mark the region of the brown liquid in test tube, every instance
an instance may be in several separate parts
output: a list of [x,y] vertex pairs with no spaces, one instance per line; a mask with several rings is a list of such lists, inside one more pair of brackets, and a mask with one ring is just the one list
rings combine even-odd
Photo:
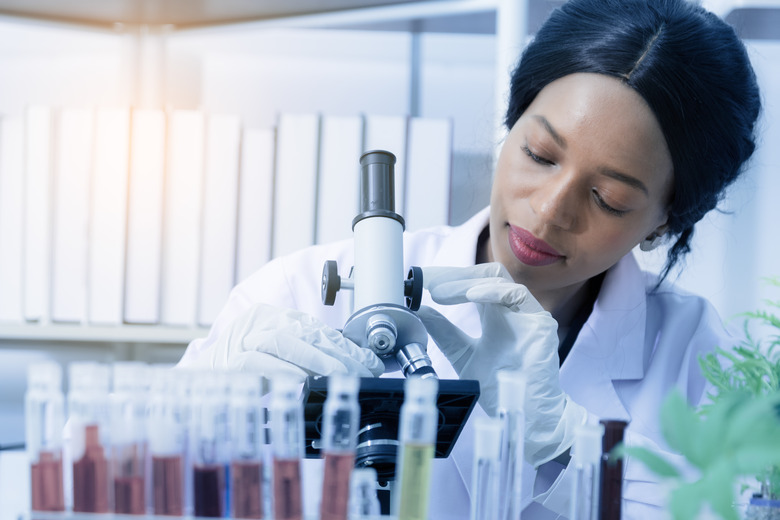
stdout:
[[152,461],[152,479],[153,511],[155,515],[183,516],[183,489],[183,465],[181,456],[153,456]]
[[323,486],[320,510],[320,520],[347,520],[349,494],[350,486],[350,477],[355,458],[353,453],[342,454],[326,453],[324,460],[324,469]]
[[39,461],[31,466],[31,499],[32,511],[64,511],[64,502],[62,460],[60,455],[42,451],[39,455]]
[[145,515],[145,480],[143,472],[144,449],[139,453],[137,444],[128,446],[114,446],[113,451],[114,464],[113,468],[114,480],[114,512],[120,514]]
[[300,461],[297,459],[274,459],[273,464],[273,485],[274,507],[274,516],[275,520],[302,520],[303,516],[302,507]]
[[85,451],[83,457],[73,464],[73,491],[74,495],[73,512],[109,513],[108,495],[108,462],[105,456],[104,450],[99,441],[99,429],[97,425],[88,425],[85,429]]
[[253,461],[234,461],[231,466],[231,498],[232,516],[236,518],[263,519],[262,494],[262,463]]

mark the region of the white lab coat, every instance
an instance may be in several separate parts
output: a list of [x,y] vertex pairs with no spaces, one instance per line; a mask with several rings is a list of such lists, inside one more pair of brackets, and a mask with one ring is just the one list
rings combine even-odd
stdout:
[[[715,347],[733,344],[712,306],[702,298],[684,293],[667,283],[653,293],[656,277],[641,272],[631,253],[608,271],[592,313],[581,331],[560,372],[561,388],[590,413],[589,421],[597,422],[599,418],[629,420],[628,443],[664,449],[659,423],[660,405],[670,389],[677,388],[695,405],[706,398],[705,381],[700,372],[697,357]],[[180,364],[186,366],[210,347],[225,327],[257,301],[300,310],[316,316],[335,329],[342,327],[351,313],[348,290],[339,292],[334,307],[325,307],[321,300],[321,273],[325,260],[336,260],[343,276],[353,264],[352,240],[315,246],[272,261],[235,287],[207,337],[191,342]],[[459,227],[443,226],[404,235],[404,266],[466,266],[475,264],[477,237],[488,223],[487,208]],[[435,460],[431,496],[430,518],[451,520],[468,517],[472,458],[472,428],[467,425],[448,460]],[[571,472],[552,461],[535,471],[527,464],[524,473],[524,519],[545,519],[568,515]],[[623,518],[645,520],[663,516],[660,509],[664,503],[662,488],[640,462],[629,458],[625,463]],[[426,292],[423,303],[434,307],[472,336],[480,335],[479,319],[473,305],[441,306],[434,304]],[[427,347],[435,369],[441,378],[458,377],[432,340]],[[320,491],[309,488],[304,496],[315,497]],[[314,512],[317,504],[309,503],[306,510]],[[484,413],[478,406],[471,418]],[[384,376],[401,377],[398,371]],[[303,485],[316,485],[316,479]]]

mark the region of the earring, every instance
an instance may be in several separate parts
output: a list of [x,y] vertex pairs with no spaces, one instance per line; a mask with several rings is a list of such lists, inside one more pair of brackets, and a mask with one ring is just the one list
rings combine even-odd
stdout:
[[639,245],[640,250],[646,252],[651,251],[657,248],[661,244],[662,240],[662,235],[654,234],[649,237],[641,241]]

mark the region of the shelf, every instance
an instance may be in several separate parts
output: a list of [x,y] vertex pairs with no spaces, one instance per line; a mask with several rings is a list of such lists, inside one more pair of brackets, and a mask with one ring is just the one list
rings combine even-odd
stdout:
[[98,2],[91,0],[0,0],[0,15],[104,28],[111,28],[116,24],[163,26],[173,24],[177,29],[232,24],[239,22],[256,21],[354,12],[374,8],[389,8],[424,4],[450,6],[454,3],[474,3],[448,0],[431,0],[424,2],[417,0],[329,0],[325,2],[318,0],[202,0],[195,2],[191,0],[102,0]]
[[52,324],[48,325],[28,324],[0,324],[0,341],[6,342],[10,340],[29,341],[46,341],[106,343],[145,343],[186,344],[194,339],[206,336],[209,330],[205,328],[192,328],[149,325],[137,325],[105,326],[70,324]]

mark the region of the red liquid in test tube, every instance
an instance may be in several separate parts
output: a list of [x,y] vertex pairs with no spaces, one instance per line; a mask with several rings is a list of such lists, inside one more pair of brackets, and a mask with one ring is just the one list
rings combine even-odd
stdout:
[[184,511],[182,471],[183,463],[181,456],[153,456],[152,461],[152,477],[153,511],[154,515],[163,515],[182,516]]
[[105,456],[103,448],[99,440],[99,430],[97,425],[87,425],[85,429],[85,451],[83,456],[73,464],[73,512],[109,513],[108,490],[108,462]]
[[234,461],[231,466],[231,505],[233,518],[252,519],[263,519],[262,472],[262,463],[253,461]]
[[39,457],[39,461],[31,465],[31,485],[32,511],[64,511],[64,499],[62,469],[62,460],[59,454],[54,454],[50,452],[40,452]]
[[320,511],[320,520],[347,520],[351,470],[354,466],[355,454],[348,451],[348,453],[325,453],[323,487]]
[[114,492],[115,512],[119,514],[141,515],[145,514],[145,483],[143,477],[137,476],[128,476],[126,477],[116,477],[114,480]]
[[300,461],[297,459],[274,459],[273,466],[273,491],[275,520],[302,520],[303,516],[302,507]]

